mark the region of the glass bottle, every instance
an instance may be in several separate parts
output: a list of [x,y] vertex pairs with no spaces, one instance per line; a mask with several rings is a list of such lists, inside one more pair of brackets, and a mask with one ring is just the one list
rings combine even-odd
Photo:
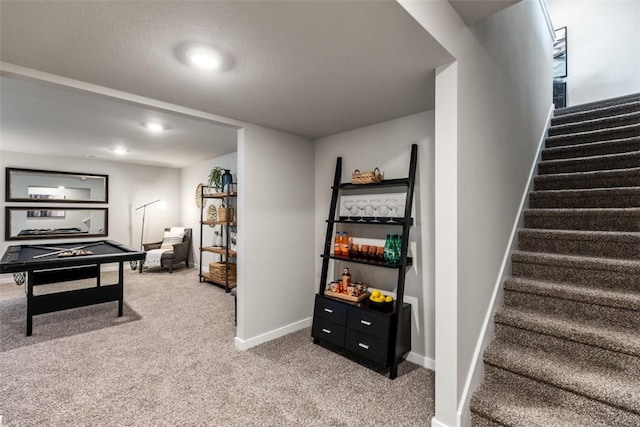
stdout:
[[339,231],[336,231],[335,237],[334,240],[334,255],[338,256],[341,255],[341,248],[342,238]]
[[346,257],[349,255],[350,243],[347,231],[344,231],[343,233],[341,247],[341,254]]
[[393,261],[391,259],[392,257],[392,252],[391,247],[392,243],[391,234],[387,234],[386,237],[384,248],[384,260],[389,263]]

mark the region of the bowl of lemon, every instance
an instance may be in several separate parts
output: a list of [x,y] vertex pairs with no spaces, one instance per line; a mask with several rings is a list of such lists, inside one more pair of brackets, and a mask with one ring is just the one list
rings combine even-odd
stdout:
[[391,311],[393,307],[393,303],[394,299],[391,295],[386,295],[378,290],[371,291],[369,298],[369,307],[376,310],[383,311]]

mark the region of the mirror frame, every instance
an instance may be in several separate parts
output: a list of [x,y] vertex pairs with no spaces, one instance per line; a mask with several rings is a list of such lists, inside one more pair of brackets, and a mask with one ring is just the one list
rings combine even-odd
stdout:
[[[98,237],[104,237],[108,236],[108,208],[104,207],[78,207],[56,206],[7,206],[5,209],[5,241],[18,240],[39,240],[46,239]],[[104,215],[104,225],[102,233],[54,233],[32,234],[21,236],[11,236],[11,217],[12,211],[28,211],[30,210],[48,210],[55,211],[82,210],[89,210],[102,211]]]
[[[71,172],[44,170],[17,168],[12,168],[6,167],[5,187],[5,201],[10,202],[48,203],[56,203],[60,202],[67,203],[108,203],[108,175],[87,173]],[[12,182],[12,172],[23,172],[32,173],[35,175],[62,175],[104,179],[104,198],[98,200],[76,199],[37,199],[14,197],[11,192]]]

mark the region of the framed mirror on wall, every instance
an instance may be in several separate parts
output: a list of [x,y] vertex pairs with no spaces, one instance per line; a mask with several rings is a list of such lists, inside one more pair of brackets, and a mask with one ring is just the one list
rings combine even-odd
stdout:
[[108,236],[108,208],[96,208],[53,206],[36,206],[5,207],[5,240],[19,240],[61,238],[104,237]]
[[13,168],[6,168],[6,202],[49,203],[53,202],[76,203],[108,203],[108,175],[88,174],[82,173]]

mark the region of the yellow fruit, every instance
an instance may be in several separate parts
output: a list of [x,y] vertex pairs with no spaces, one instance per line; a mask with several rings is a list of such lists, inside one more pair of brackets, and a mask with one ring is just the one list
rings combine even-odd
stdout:
[[372,297],[377,297],[381,294],[380,291],[376,290],[374,290],[371,294]]
[[385,301],[386,302],[391,302],[393,301],[393,297],[391,296],[386,296]]

